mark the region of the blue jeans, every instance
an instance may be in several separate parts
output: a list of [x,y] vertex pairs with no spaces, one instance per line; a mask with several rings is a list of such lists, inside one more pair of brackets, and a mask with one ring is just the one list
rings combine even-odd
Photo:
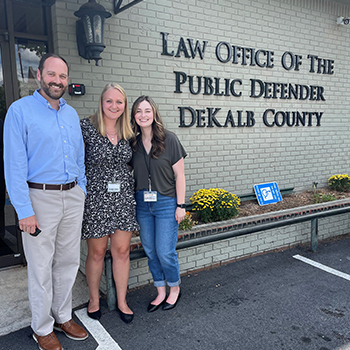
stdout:
[[178,257],[176,251],[176,245],[178,237],[178,224],[175,218],[176,204],[176,198],[164,196],[157,193],[157,202],[144,202],[143,197],[144,190],[136,191],[136,217],[140,227],[140,236],[143,247],[148,258],[148,264],[156,287],[161,287],[167,284],[171,287],[180,285],[180,275]]

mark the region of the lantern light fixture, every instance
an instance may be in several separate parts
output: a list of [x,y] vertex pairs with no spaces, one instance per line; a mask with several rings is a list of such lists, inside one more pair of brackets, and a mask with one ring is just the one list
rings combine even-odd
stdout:
[[339,17],[338,16],[336,23],[339,25],[348,25],[350,24],[350,20],[349,18]]
[[78,11],[74,12],[75,16],[81,18],[76,23],[76,28],[77,42],[79,55],[90,62],[90,60],[95,60],[96,67],[98,66],[98,62],[101,58],[100,55],[103,51],[105,47],[103,40],[104,38],[104,23],[105,19],[111,17],[111,14],[101,5],[96,3],[96,0],[89,0],[89,2],[82,5]]

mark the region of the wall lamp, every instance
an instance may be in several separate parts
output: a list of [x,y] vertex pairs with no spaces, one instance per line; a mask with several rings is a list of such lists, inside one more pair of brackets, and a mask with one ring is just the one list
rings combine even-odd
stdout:
[[111,13],[107,12],[102,5],[97,4],[95,0],[89,0],[88,3],[82,5],[78,11],[74,12],[74,15],[80,18],[76,23],[76,28],[77,42],[79,55],[90,62],[90,60],[95,60],[96,66],[98,66],[98,62],[101,58],[100,55],[103,51],[105,47],[103,42],[104,34],[104,23],[105,19],[111,17]]
[[350,19],[349,18],[339,17],[338,16],[336,24],[337,23],[339,25],[349,25],[350,21]]

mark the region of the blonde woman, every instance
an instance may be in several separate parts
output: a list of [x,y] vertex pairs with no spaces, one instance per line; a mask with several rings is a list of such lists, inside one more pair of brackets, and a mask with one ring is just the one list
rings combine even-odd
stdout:
[[82,239],[87,239],[88,253],[85,267],[88,286],[90,294],[88,306],[88,316],[98,320],[101,316],[99,301],[99,288],[108,241],[110,238],[110,246],[113,262],[113,271],[117,294],[118,309],[121,319],[126,323],[130,323],[133,319],[133,313],[126,301],[130,264],[129,254],[132,231],[137,230],[138,226],[135,216],[134,181],[127,164],[131,160],[132,152],[128,140],[133,134],[129,120],[127,97],[122,87],[116,84],[107,84],[101,94],[97,112],[86,119],[81,120],[81,126],[85,147],[85,161],[87,184],[87,193],[85,204],[82,232]]

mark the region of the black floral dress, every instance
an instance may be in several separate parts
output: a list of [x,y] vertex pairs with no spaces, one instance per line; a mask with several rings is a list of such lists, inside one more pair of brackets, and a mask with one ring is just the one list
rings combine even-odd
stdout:
[[[89,118],[80,121],[85,147],[85,163],[87,183],[87,195],[85,201],[85,206],[82,229],[82,239],[93,238],[100,238],[106,235],[112,234],[116,229],[124,231],[133,231],[139,229],[135,216],[134,180],[127,164],[130,160],[132,155],[132,151],[128,141],[121,140],[114,146],[107,137],[103,137],[92,124]],[[108,192],[108,182],[116,181],[120,182],[120,192]]]

